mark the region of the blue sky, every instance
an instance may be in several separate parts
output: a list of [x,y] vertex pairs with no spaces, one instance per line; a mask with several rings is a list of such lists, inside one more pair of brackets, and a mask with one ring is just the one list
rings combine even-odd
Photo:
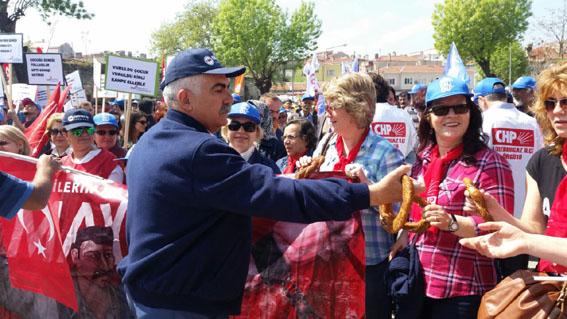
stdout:
[[[383,55],[391,53],[403,54],[433,48],[431,17],[435,5],[440,0],[399,0],[395,1],[375,0],[349,1],[327,0],[316,0],[315,5],[318,16],[323,21],[322,34],[319,40],[318,51],[345,44],[345,47],[335,48],[350,54],[356,53],[372,55],[376,53]],[[90,53],[105,50],[124,50],[136,52],[149,53],[149,40],[152,31],[157,29],[161,23],[173,20],[177,13],[183,10],[185,2],[181,0],[85,0],[85,7],[96,16],[92,20],[80,21],[59,17],[53,19],[53,28],[42,22],[37,13],[31,12],[18,22],[17,31],[24,33],[24,40],[51,42],[51,46],[56,46],[66,42],[70,43],[76,51]],[[561,8],[563,0],[533,0],[532,11],[535,17],[546,16],[546,8]],[[523,43],[542,41],[545,37],[532,22]],[[275,0],[279,5],[291,11],[300,6],[301,0]]]

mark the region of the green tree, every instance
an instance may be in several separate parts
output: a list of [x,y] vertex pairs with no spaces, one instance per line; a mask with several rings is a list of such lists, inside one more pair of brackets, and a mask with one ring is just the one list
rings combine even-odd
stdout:
[[[516,79],[521,76],[527,74],[528,68],[528,62],[525,51],[523,50],[522,45],[518,42],[514,42],[513,44],[507,47],[501,46],[491,55],[491,68],[494,75],[506,83],[510,84]],[[483,78],[485,77],[483,72],[479,69],[479,75]],[[511,50],[511,76],[510,73],[510,48]]]
[[521,39],[528,26],[528,19],[531,15],[531,0],[446,0],[441,4],[437,4],[432,17],[434,30],[435,48],[441,53],[447,54],[452,42],[455,42],[461,57],[465,61],[474,60],[480,67],[484,74],[493,75],[491,64],[494,52],[500,48],[507,48],[513,43]]
[[230,66],[243,65],[247,67],[247,71],[254,79],[256,85],[262,94],[269,91],[276,73],[281,72],[282,66],[292,63],[297,63],[306,59],[312,51],[316,49],[316,41],[321,33],[321,22],[314,13],[314,3],[304,3],[290,15],[275,4],[274,0],[226,0],[221,3],[219,13],[213,25],[215,42],[214,41],[215,54],[225,64]]
[[70,17],[77,19],[91,19],[94,15],[90,13],[84,8],[83,1],[75,2],[71,0],[18,0],[14,1],[6,0],[0,0],[0,32],[11,33],[15,32],[17,21],[23,16],[28,9],[33,8],[38,9],[44,21],[49,17],[57,14]]
[[186,4],[184,12],[178,14],[173,22],[162,24],[160,28],[151,34],[151,50],[158,56],[172,55],[176,53],[191,47],[195,48],[202,47],[213,48],[212,33],[212,23],[218,12],[218,5],[216,1],[210,0],[196,1],[198,0],[191,0]]

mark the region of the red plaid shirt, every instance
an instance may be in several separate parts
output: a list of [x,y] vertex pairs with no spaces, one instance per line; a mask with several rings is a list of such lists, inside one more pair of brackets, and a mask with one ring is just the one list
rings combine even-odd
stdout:
[[[493,260],[479,254],[475,251],[464,247],[459,244],[459,237],[447,231],[440,230],[435,236],[430,232],[420,235],[416,242],[425,279],[426,293],[427,297],[438,299],[472,295],[482,295],[496,285],[497,281],[496,269]],[[486,149],[476,153],[475,157],[477,161],[474,166],[469,166],[459,159],[443,165],[449,165],[448,173],[441,183],[437,204],[444,207],[447,212],[457,215],[467,216],[474,222],[477,234],[482,234],[476,225],[483,222],[481,216],[472,216],[463,211],[465,202],[463,178],[469,176],[477,188],[482,189],[496,198],[503,207],[510,212],[514,207],[514,188],[512,172],[506,160],[496,152]],[[412,177],[417,178],[423,176],[423,168],[430,164],[430,146],[421,152],[420,156],[423,160],[417,160],[412,169]],[[414,234],[410,233],[410,241]]]

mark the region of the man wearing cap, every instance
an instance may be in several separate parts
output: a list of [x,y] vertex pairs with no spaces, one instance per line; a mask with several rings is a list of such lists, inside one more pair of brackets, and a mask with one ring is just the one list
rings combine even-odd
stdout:
[[300,116],[304,118],[309,120],[314,126],[316,129],[318,122],[317,113],[313,111],[313,109],[314,97],[306,93],[302,96],[301,101],[301,111],[299,112]]
[[369,73],[373,81],[376,91],[377,100],[375,114],[371,126],[373,132],[387,139],[390,143],[401,151],[407,163],[412,164],[415,159],[415,149],[417,146],[417,133],[411,117],[407,112],[387,103],[388,96],[391,92],[390,87],[383,77],[376,72]]
[[401,199],[400,177],[409,167],[400,168],[376,184],[347,183],[341,180],[295,180],[274,176],[270,167],[248,163],[232,148],[210,134],[227,124],[227,116],[233,100],[228,90],[228,78],[240,75],[246,70],[242,67],[223,68],[215,56],[207,49],[189,49],[178,54],[170,63],[161,86],[166,103],[171,108],[165,117],[138,142],[129,159],[128,167],[129,197],[126,230],[130,253],[122,260],[118,268],[126,290],[139,318],[225,318],[239,313],[251,250],[251,215],[294,222],[309,222],[321,220],[347,220],[353,211],[382,203],[393,202]]
[[100,113],[95,115],[93,119],[95,124],[95,133],[94,140],[98,148],[107,150],[113,154],[118,158],[122,158],[126,156],[127,151],[118,144],[118,136],[120,129],[116,118],[113,114],[107,113]]
[[[530,116],[518,110],[513,104],[507,103],[507,95],[503,81],[494,77],[488,77],[478,83],[475,89],[475,99],[483,112],[483,122],[482,129],[488,137],[488,146],[506,158],[512,169],[514,184],[514,193],[515,197],[514,208],[514,216],[520,220],[522,214],[526,189],[526,166],[531,156],[543,146],[543,137],[539,126],[536,120]],[[527,254],[504,262],[504,277],[519,269],[527,269]]]
[[95,133],[94,121],[92,116],[87,110],[74,108],[65,112],[62,123],[66,131],[66,136],[72,148],[71,153],[62,158],[62,165],[73,168],[114,181],[118,183],[123,183],[124,173],[120,163],[113,160],[117,157],[105,149],[95,147],[93,134]]
[[527,76],[521,76],[511,85],[512,89],[512,94],[516,107],[521,111],[531,116],[532,114],[529,109],[533,102],[535,97],[536,85],[536,81],[533,77]]
[[23,109],[22,115],[23,114],[25,118],[23,122],[17,117],[15,112],[8,112],[9,119],[12,119],[14,126],[18,127],[19,129],[23,131],[31,125],[41,112],[41,108],[34,102],[29,98],[24,98],[21,102]]

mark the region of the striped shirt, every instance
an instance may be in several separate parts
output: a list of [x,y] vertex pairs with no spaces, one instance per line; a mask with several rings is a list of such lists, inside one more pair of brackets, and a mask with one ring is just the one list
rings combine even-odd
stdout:
[[[370,131],[363,142],[357,155],[353,162],[362,165],[365,175],[371,183],[375,183],[379,181],[386,175],[404,163],[404,158],[400,151],[393,146],[385,139]],[[361,211],[361,217],[365,240],[365,253],[366,265],[374,265],[379,263],[387,257],[394,240],[394,236],[386,232],[381,225],[379,219],[378,207],[373,207]],[[322,171],[332,171],[339,158],[336,148],[337,135],[334,135],[329,141],[327,150],[325,156],[325,160],[320,169]],[[314,156],[321,155],[323,145],[328,138],[324,136],[314,153]],[[399,208],[399,203],[393,206],[396,212]]]
[[[460,296],[481,295],[495,286],[497,282],[497,277],[494,260],[483,256],[473,250],[464,247],[459,244],[459,237],[449,231],[439,230],[436,236],[429,232],[419,235],[416,243],[425,279],[426,293],[427,297],[440,299]],[[478,151],[474,156],[477,162],[474,166],[470,166],[458,159],[444,165],[449,165],[448,173],[439,186],[439,193],[437,204],[444,207],[447,213],[469,217],[473,221],[477,234],[483,233],[475,226],[484,221],[481,217],[470,215],[463,211],[465,200],[463,178],[469,177],[477,188],[482,189],[496,198],[500,205],[510,212],[514,209],[514,187],[512,173],[506,160],[499,154],[489,149]],[[412,177],[417,178],[423,176],[423,168],[430,164],[430,146],[421,152],[412,169]],[[410,240],[415,236],[410,232]]]

